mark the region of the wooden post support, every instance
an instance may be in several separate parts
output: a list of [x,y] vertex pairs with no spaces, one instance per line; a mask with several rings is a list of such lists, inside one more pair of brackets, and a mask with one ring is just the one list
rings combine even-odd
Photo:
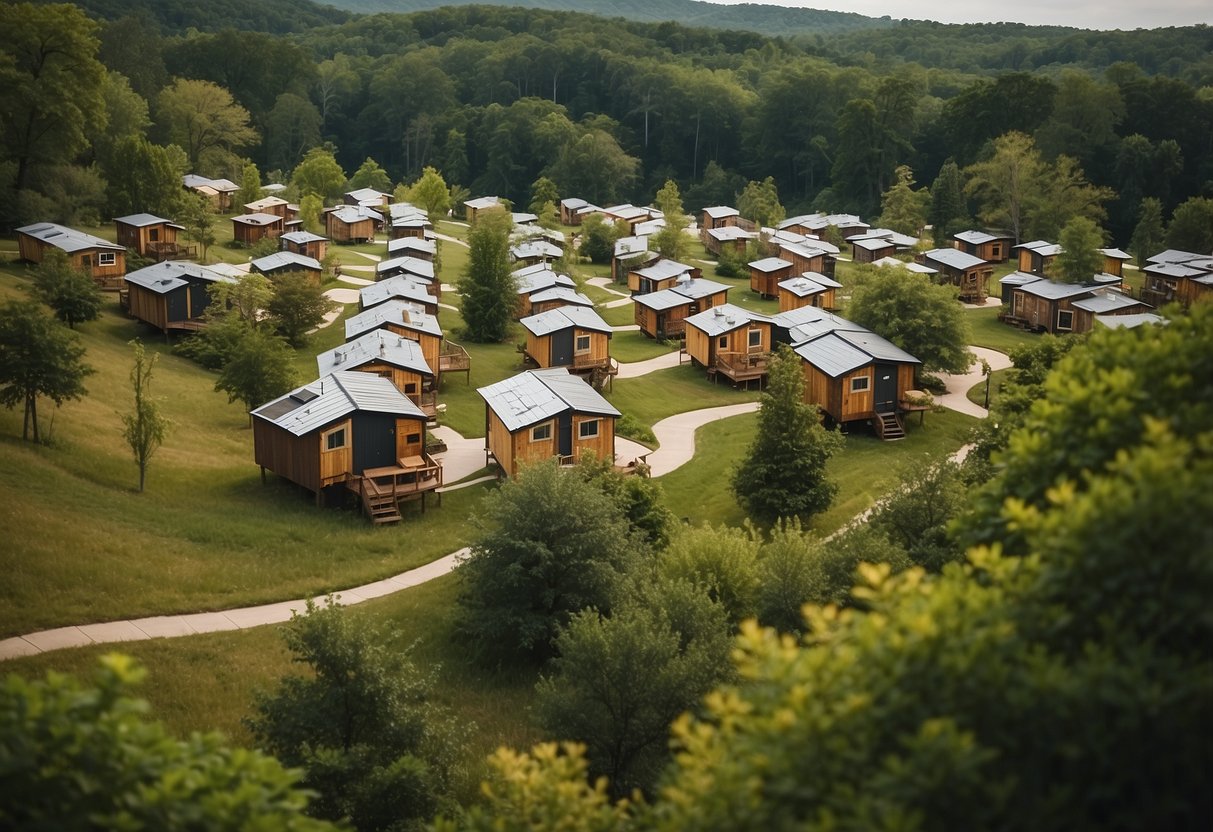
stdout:
[[261,480],[263,487],[266,483],[266,470],[264,466],[260,466],[260,472]]

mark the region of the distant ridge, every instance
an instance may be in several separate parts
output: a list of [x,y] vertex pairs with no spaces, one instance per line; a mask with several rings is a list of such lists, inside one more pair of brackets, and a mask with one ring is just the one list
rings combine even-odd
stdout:
[[891,27],[897,22],[889,18],[873,18],[853,13],[757,4],[723,5],[693,0],[326,0],[328,5],[347,11],[359,13],[395,12],[404,13],[430,10],[446,6],[480,5],[493,6],[511,6],[556,11],[577,12],[649,23],[672,21],[687,26],[751,31],[771,36],[793,36],[819,34],[836,34]]

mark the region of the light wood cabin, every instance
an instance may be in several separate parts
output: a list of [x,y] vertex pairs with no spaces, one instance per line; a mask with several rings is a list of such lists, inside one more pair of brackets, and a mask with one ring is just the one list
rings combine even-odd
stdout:
[[1131,255],[1118,249],[1112,248],[1100,249],[1104,256],[1103,273],[1119,277],[1123,277],[1123,270],[1125,263],[1132,259]]
[[328,238],[306,231],[293,231],[281,235],[280,240],[281,250],[312,258],[318,261],[323,261],[327,253]]
[[703,208],[700,224],[700,231],[701,241],[706,243],[707,232],[712,229],[734,226],[738,225],[741,218],[738,210],[729,206],[712,206]]
[[350,244],[357,243],[368,243],[374,241],[377,223],[372,211],[358,206],[343,206],[325,213],[326,234],[333,242]]
[[[817,272],[831,278],[835,275],[836,260],[833,254],[823,249],[815,248],[811,244],[787,243],[780,243],[777,248],[777,257],[788,261],[792,264],[791,274],[801,274],[807,272]],[[776,296],[773,290],[768,296]]]
[[519,298],[523,308],[520,312],[520,317],[525,317],[567,306],[578,306],[592,309],[594,304],[588,297],[574,290],[564,286],[557,286],[550,289],[540,290],[528,295],[520,295]]
[[[526,465],[557,457],[562,464],[576,464],[589,456],[613,462],[615,458],[615,421],[620,414],[587,383],[562,369],[530,370],[477,391],[486,401],[486,464],[496,461],[505,476],[514,477]],[[512,404],[522,397],[536,405],[520,413]]]
[[252,246],[267,237],[278,238],[285,232],[285,221],[283,217],[275,215],[259,213],[239,216],[232,218],[234,241],[247,246]]
[[764,380],[767,373],[770,352],[773,347],[773,323],[771,318],[726,303],[687,318],[685,323],[686,335],[685,351],[693,363],[706,369],[711,378],[723,375],[735,384]]
[[919,262],[938,271],[938,281],[943,284],[957,287],[959,301],[970,303],[984,303],[988,293],[988,282],[993,272],[993,267],[985,261],[951,247],[930,250],[918,256]]
[[565,306],[523,318],[520,322],[527,332],[526,355],[541,368],[566,367],[577,374],[611,367],[610,350],[611,329],[592,308]]
[[358,494],[368,515],[375,523],[400,521],[399,504],[420,497],[424,511],[424,495],[442,486],[442,466],[426,453],[426,415],[386,379],[368,373],[335,372],[252,411],[255,462],[261,467],[263,479],[268,470],[315,493],[317,505],[323,501],[326,489],[338,486]]
[[233,282],[232,278],[196,264],[177,261],[167,261],[138,270],[126,276],[126,289],[119,295],[123,306],[129,315],[166,333],[170,331],[197,331],[205,326],[203,315],[211,303],[210,287],[217,282]]
[[488,196],[467,200],[463,203],[465,210],[465,216],[468,223],[470,224],[474,223],[480,213],[487,210],[504,209],[505,206],[501,203],[500,198],[496,196]]
[[126,273],[125,246],[64,226],[51,223],[38,223],[16,229],[20,259],[36,264],[41,263],[48,249],[57,248],[66,254],[73,268],[90,276],[102,290],[120,290],[124,284],[123,277]]
[[778,257],[769,257],[749,263],[750,275],[750,289],[765,298],[777,297],[779,283],[799,273],[794,271],[793,263],[786,259]]
[[420,346],[427,365],[435,370],[436,378],[439,382],[444,363],[439,360],[443,353],[443,333],[435,317],[427,314],[419,307],[398,299],[392,299],[374,306],[347,319],[345,323],[346,343],[350,342],[371,331],[383,329],[417,342]]
[[256,214],[260,213],[269,214],[281,217],[284,221],[292,218],[290,214],[288,201],[277,196],[268,196],[261,199],[248,203],[243,206],[247,214]]
[[659,258],[651,263],[640,268],[634,268],[628,272],[628,288],[634,296],[658,291],[672,287],[681,278],[698,279],[702,273],[701,269],[670,260]]
[[1052,262],[1061,249],[1060,245],[1041,240],[1037,240],[1016,246],[1018,261],[1018,271],[1041,276],[1047,275]]
[[967,230],[953,235],[952,242],[955,249],[990,263],[998,264],[1005,262],[1010,258],[1012,246],[1014,239],[1011,235],[993,234],[987,232],[975,230]]
[[227,213],[231,208],[235,194],[240,190],[240,186],[227,179],[212,179],[194,174],[187,174],[182,177],[183,187],[188,190],[206,197],[218,213]]
[[385,330],[376,330],[350,342],[317,355],[317,369],[321,377],[337,371],[352,371],[369,373],[388,379],[432,420],[436,415],[436,375],[426,360],[418,342]]
[[876,393],[879,373],[881,393],[881,406],[889,408],[888,412],[894,412],[907,391],[914,389],[915,367],[909,364],[893,365],[871,364],[833,378],[807,362],[802,361],[805,384],[805,402],[817,405],[837,424],[872,419],[877,415]]
[[660,340],[685,337],[686,319],[698,313],[726,303],[729,289],[727,285],[704,279],[684,281],[668,289],[653,293],[635,296],[634,305],[634,321],[646,336]]
[[593,207],[586,200],[578,198],[566,198],[561,200],[559,205],[560,221],[562,225],[571,226],[578,226],[582,224],[583,214],[582,209]]
[[372,208],[385,209],[391,201],[391,195],[372,188],[362,188],[343,194],[343,203],[347,205],[364,206]]
[[859,263],[871,263],[886,257],[891,257],[897,253],[898,247],[892,240],[877,238],[858,238],[850,240],[853,251],[853,261]]
[[836,308],[836,291],[842,285],[821,274],[811,272],[784,280],[777,284],[779,307],[780,313],[809,306],[830,310]]
[[178,244],[178,236],[183,227],[167,219],[144,213],[114,219],[117,243],[135,251],[140,255],[158,261],[196,257],[197,247]]

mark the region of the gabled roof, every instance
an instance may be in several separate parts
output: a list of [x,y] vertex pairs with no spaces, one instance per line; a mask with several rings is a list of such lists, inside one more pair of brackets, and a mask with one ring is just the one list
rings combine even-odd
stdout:
[[535,257],[560,258],[564,252],[557,246],[543,240],[530,240],[511,247],[510,254],[517,260],[529,259]]
[[435,298],[429,294],[427,283],[414,280],[410,275],[397,275],[368,285],[360,289],[360,300],[363,308],[367,309],[392,299],[398,298],[425,306],[435,304]]
[[264,213],[251,213],[246,215],[236,216],[231,218],[233,222],[244,225],[261,227],[260,226],[272,225],[283,222],[283,218],[276,215]]
[[148,213],[140,213],[112,219],[116,223],[120,223],[135,227],[145,227],[158,224],[167,224],[178,229],[183,229],[183,226],[179,225],[168,219],[164,218]]
[[900,248],[911,248],[919,242],[918,238],[885,228],[874,228],[857,235],[848,238],[847,242],[866,241],[881,239]]
[[381,202],[385,199],[391,199],[391,194],[385,193],[372,188],[360,188],[345,193],[344,196],[349,198],[359,203],[372,202]]
[[250,213],[268,212],[267,209],[290,204],[284,199],[273,196],[267,196],[249,203],[244,204],[244,208]]
[[658,291],[635,296],[633,300],[635,304],[659,312],[692,303],[692,298],[677,292],[672,287]]
[[758,236],[757,232],[748,231],[738,226],[726,226],[707,230],[708,236],[721,242],[732,241],[742,239],[754,239]]
[[590,204],[586,200],[579,198],[572,197],[568,198],[560,199],[560,205],[569,210],[576,210],[584,207]]
[[924,259],[953,269],[966,270],[976,267],[988,265],[985,260],[953,248],[948,247],[929,250],[923,254]]
[[1160,315],[1148,312],[1119,315],[1095,315],[1093,320],[1109,328],[1135,328],[1142,325],[1153,325],[1166,324],[1167,320]]
[[1132,260],[1132,256],[1122,250],[1115,248],[1103,248],[1099,250],[1107,257],[1124,261]]
[[346,371],[332,373],[262,406],[252,411],[252,416],[262,419],[297,436],[301,436],[324,427],[356,411],[376,412],[421,419],[425,418],[423,412],[387,379],[372,374]]
[[1205,270],[1193,267],[1176,262],[1160,262],[1158,263],[1150,263],[1142,268],[1143,272],[1153,275],[1178,278],[1193,278],[1208,274]]
[[352,341],[317,355],[318,372],[322,376],[338,370],[355,369],[373,361],[387,364],[427,376],[433,376],[433,371],[426,361],[419,343],[389,331],[380,329],[369,332]]
[[604,213],[610,216],[627,221],[630,220],[637,220],[643,217],[649,217],[653,216],[649,209],[628,204],[622,204],[602,209]]
[[1097,287],[1084,284],[1063,283],[1045,279],[1041,279],[1036,281],[1024,283],[1020,288],[1024,293],[1050,300],[1058,300],[1092,294]]
[[436,277],[433,262],[406,255],[380,261],[375,265],[376,275],[383,275],[387,273],[399,271],[408,274],[414,274],[432,281]]
[[1207,259],[1209,255],[1204,255],[1182,250],[1169,249],[1152,256],[1147,259],[1147,263],[1182,263],[1194,260]]
[[304,230],[299,230],[286,233],[280,236],[280,240],[302,245],[313,242],[327,242],[329,238]]
[[603,332],[609,335],[613,332],[612,327],[603,320],[592,308],[580,306],[563,306],[523,318],[519,321],[522,326],[537,337],[542,337],[561,330],[572,328]]
[[126,282],[160,294],[164,294],[192,282],[203,282],[208,283],[223,282],[234,283],[235,279],[208,267],[185,261],[166,261],[128,273],[125,277]]
[[1077,300],[1072,303],[1072,307],[1097,314],[1111,314],[1119,310],[1141,305],[1140,301],[1135,300],[1117,291],[1111,290],[1099,290],[1091,297]]
[[844,319],[836,319],[849,326],[826,332],[795,347],[794,351],[805,361],[831,378],[836,378],[871,363],[878,362],[920,364],[919,360],[882,337]]
[[254,271],[264,273],[279,270],[301,270],[322,271],[322,264],[314,258],[288,251],[280,251],[252,261],[251,266]]
[[26,234],[62,250],[67,253],[97,249],[112,251],[125,251],[125,247],[96,236],[54,223],[38,223],[15,229],[20,233]]
[[738,210],[729,206],[713,206],[703,208],[705,214],[713,219],[721,219],[740,215]]
[[687,280],[679,280],[669,289],[690,299],[699,299],[713,295],[723,291],[726,292],[732,287],[706,278],[696,278]]
[[1015,246],[1012,248],[1029,250],[1043,257],[1048,256],[1054,256],[1061,251],[1061,245],[1043,240],[1035,240]]
[[530,295],[538,291],[558,286],[575,288],[576,284],[570,277],[556,272],[547,264],[537,264],[530,267],[513,272],[518,294]]
[[345,340],[350,341],[367,332],[392,324],[441,338],[442,331],[435,317],[427,313],[420,307],[398,299],[392,299],[352,316],[345,321]]
[[628,236],[617,239],[614,245],[614,256],[618,258],[627,255],[645,253],[648,251],[648,238],[645,236]]
[[876,237],[856,236],[847,241],[855,247],[871,252],[892,247],[896,249],[897,245],[891,238],[878,236]]
[[790,269],[792,266],[792,262],[776,257],[769,257],[756,261],[751,262],[747,265],[752,269],[762,272],[767,273]]
[[939,271],[928,266],[914,262],[908,262],[892,257],[886,256],[873,261],[871,264],[883,268],[887,267],[902,268],[911,272],[921,274],[937,274]]
[[416,237],[403,237],[387,241],[387,250],[389,254],[398,254],[402,252],[417,251],[423,252],[432,256],[437,253],[437,245],[435,241]]
[[825,292],[830,288],[837,287],[828,287],[809,276],[818,273],[810,272],[805,274],[780,281],[777,286],[799,298],[808,297]]
[[693,267],[669,259],[661,259],[652,264],[636,270],[635,273],[646,279],[661,281],[676,277],[691,272]]
[[804,243],[782,242],[778,244],[780,251],[796,256],[798,256],[808,259],[812,259],[827,255],[830,253],[823,248],[818,247],[815,243]]
[[486,196],[467,200],[464,203],[465,206],[474,210],[479,210],[501,205],[499,197],[495,196]]
[[233,192],[239,190],[240,186],[225,178],[213,179],[194,174],[187,174],[182,177],[184,187],[194,189],[205,188],[209,188],[216,192]]
[[725,303],[686,318],[686,324],[700,330],[710,337],[721,335],[753,323],[773,324],[771,317],[750,311],[730,303]]
[[393,220],[413,217],[417,217],[428,220],[428,217],[425,211],[409,202],[392,202],[387,207],[388,214]]
[[263,193],[271,194],[275,194],[283,192],[287,190],[287,186],[285,184],[277,183],[269,183],[264,185],[263,185],[261,189]]
[[327,213],[344,224],[352,224],[368,220],[375,221],[382,221],[382,216],[371,208],[361,205],[342,205]]
[[586,382],[563,368],[549,368],[524,372],[486,387],[478,388],[478,393],[484,398],[489,409],[493,411],[511,433],[550,419],[559,414],[567,411],[617,417],[622,415]]
[[569,287],[562,285],[556,285],[549,288],[539,290],[530,295],[531,304],[558,301],[566,305],[592,307],[593,303],[589,298]]

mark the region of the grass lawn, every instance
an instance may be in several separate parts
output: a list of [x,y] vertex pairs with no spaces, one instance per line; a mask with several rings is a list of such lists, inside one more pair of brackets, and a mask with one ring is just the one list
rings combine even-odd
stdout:
[[690,410],[740,403],[757,400],[758,392],[731,388],[727,383],[713,384],[707,380],[703,370],[686,363],[678,367],[662,370],[638,378],[628,379],[615,379],[613,391],[608,391],[603,394],[621,412],[632,416],[644,425],[651,426],[665,417]]
[[510,334],[504,342],[496,344],[475,343],[463,338],[461,331],[465,324],[457,311],[441,310],[440,320],[449,337],[467,349],[471,359],[470,380],[466,382],[462,373],[452,374],[443,378],[439,395],[439,402],[447,405],[447,411],[440,421],[466,437],[483,437],[485,429],[485,405],[475,388],[494,383],[522,371],[522,357],[515,346],[525,340],[525,331],[517,324],[512,324]]
[[990,308],[965,310],[965,315],[970,327],[970,344],[984,347],[1007,353],[1016,346],[1033,343],[1040,335],[1000,322],[997,318],[999,310],[996,306]]
[[606,323],[612,326],[626,326],[635,324],[635,308],[633,304],[626,304],[610,308],[601,305],[596,306],[596,310]]
[[[993,371],[990,375],[990,384],[989,389],[991,406],[999,399],[1003,382],[1007,379],[1012,368]],[[986,383],[984,380],[969,389],[966,394],[967,398],[975,404],[985,407]]]
[[681,345],[676,341],[668,341],[660,342],[650,338],[638,331],[625,331],[613,333],[610,344],[610,355],[622,363],[631,363],[651,359],[679,349]]

